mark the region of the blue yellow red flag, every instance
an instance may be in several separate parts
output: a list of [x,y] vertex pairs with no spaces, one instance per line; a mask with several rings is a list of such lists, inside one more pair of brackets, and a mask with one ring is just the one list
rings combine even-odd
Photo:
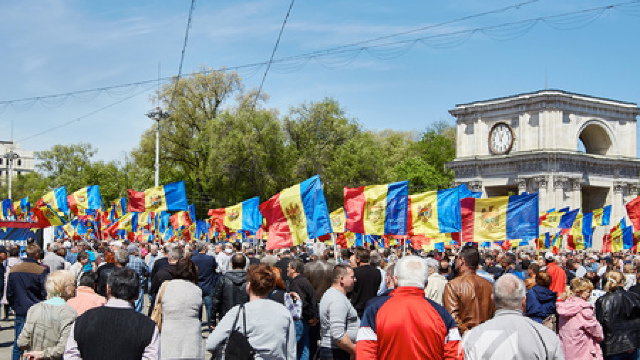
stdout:
[[374,235],[407,235],[408,181],[402,181],[385,185],[379,185],[363,186],[356,188],[344,188],[344,207],[346,214],[346,230],[356,233]]
[[129,189],[128,192],[129,201],[128,212],[139,212],[152,211],[156,212],[163,211],[188,211],[188,204],[185,185],[184,181],[180,181],[148,189],[143,192],[139,192]]
[[68,214],[69,212],[66,187],[62,185],[62,187],[57,188],[50,192],[43,195],[41,199],[37,202],[37,207],[44,207],[45,204],[49,206],[52,210],[59,213]]
[[520,239],[527,240],[536,238],[539,234],[539,226],[538,193],[535,194],[508,196],[485,199],[466,198],[461,201],[462,227],[462,242],[470,242],[499,241],[503,240]]
[[93,185],[81,189],[76,191],[67,197],[68,207],[77,215],[86,213],[84,210],[90,209],[95,210],[101,209],[101,197],[99,187],[99,185]]
[[267,249],[277,249],[302,244],[311,239],[315,239],[332,232],[330,216],[319,176],[316,175],[299,184],[282,191],[260,205],[260,210],[265,220],[268,231]]
[[610,225],[610,221],[612,205],[608,205],[603,208],[593,210],[593,225],[596,226],[603,226]]
[[262,224],[263,219],[259,209],[259,197],[255,197],[234,205],[224,208],[214,209],[210,209],[208,213],[212,221],[220,226],[224,226],[232,230],[246,230],[254,232],[258,230]]
[[430,237],[434,237],[441,233],[461,232],[461,223],[460,200],[467,197],[480,198],[481,193],[469,191],[466,186],[463,184],[454,188],[427,192],[413,195],[409,195],[408,204],[408,235],[420,234]]

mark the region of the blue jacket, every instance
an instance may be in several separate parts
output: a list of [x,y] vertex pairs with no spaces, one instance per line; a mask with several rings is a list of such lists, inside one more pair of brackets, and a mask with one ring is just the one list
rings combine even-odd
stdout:
[[536,285],[527,292],[526,299],[526,316],[539,323],[542,323],[545,318],[556,313],[556,304],[557,296],[551,289]]
[[46,299],[45,283],[48,272],[45,267],[38,264],[36,260],[29,258],[25,258],[23,262],[11,268],[8,279],[6,296],[9,304],[18,316],[26,316],[30,307],[35,304]]
[[209,255],[203,254],[197,254],[193,255],[191,259],[198,269],[198,286],[201,288],[203,295],[213,295],[215,287],[218,280],[218,274],[216,271],[217,267],[217,263],[214,257]]

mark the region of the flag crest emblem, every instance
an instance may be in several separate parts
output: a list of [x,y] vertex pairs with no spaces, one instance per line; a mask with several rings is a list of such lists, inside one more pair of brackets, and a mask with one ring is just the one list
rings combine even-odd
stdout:
[[432,206],[433,205],[429,204],[425,206],[418,206],[418,220],[424,223],[427,223],[432,216],[433,210],[432,211]]
[[295,203],[296,204],[292,203],[286,209],[286,215],[289,220],[295,225],[293,226],[298,226],[302,224],[301,212],[300,209],[299,204]]
[[495,227],[499,226],[500,220],[500,214],[498,211],[494,211],[494,208],[495,207],[491,206],[487,209],[482,208],[482,214],[483,224],[486,229],[490,231]]

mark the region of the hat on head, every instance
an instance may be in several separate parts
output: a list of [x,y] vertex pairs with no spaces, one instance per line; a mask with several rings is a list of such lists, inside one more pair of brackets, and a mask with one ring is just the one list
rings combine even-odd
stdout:
[[127,248],[129,254],[133,254],[137,251],[139,251],[139,250],[138,246],[134,244],[130,244]]
[[231,249],[225,249],[225,253],[228,254],[232,254],[233,252],[233,250]]
[[549,261],[553,261],[554,260],[554,256],[552,252],[546,252],[545,255],[545,260]]
[[8,251],[4,245],[0,245],[0,253],[8,253]]
[[591,259],[598,261],[599,259],[597,255],[593,255],[592,254]]
[[122,247],[122,242],[120,241],[112,241],[110,244],[110,246]]
[[71,242],[67,241],[66,240],[63,244],[63,247],[68,249],[72,247],[72,246]]

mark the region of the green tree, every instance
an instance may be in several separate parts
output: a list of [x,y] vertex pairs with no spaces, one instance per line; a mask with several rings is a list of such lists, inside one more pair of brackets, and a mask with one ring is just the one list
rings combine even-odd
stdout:
[[[206,169],[210,154],[210,140],[206,135],[208,124],[216,119],[222,105],[235,94],[242,91],[243,87],[239,76],[235,72],[215,71],[211,69],[201,68],[197,74],[163,86],[159,94],[161,101],[170,114],[169,118],[161,121],[160,134],[160,184],[184,179],[187,186],[188,194],[201,200],[207,197],[204,185]],[[155,171],[155,124],[143,134],[139,146],[132,153],[136,169],[146,173]],[[153,175],[146,178],[139,190],[153,186]]]
[[337,150],[350,140],[360,133],[359,125],[353,120],[346,117],[345,112],[336,100],[330,98],[326,98],[319,102],[306,103],[291,109],[288,114],[283,120],[283,125],[291,158],[293,162],[293,175],[296,179],[303,180],[317,174],[324,177],[327,168],[334,158]]

